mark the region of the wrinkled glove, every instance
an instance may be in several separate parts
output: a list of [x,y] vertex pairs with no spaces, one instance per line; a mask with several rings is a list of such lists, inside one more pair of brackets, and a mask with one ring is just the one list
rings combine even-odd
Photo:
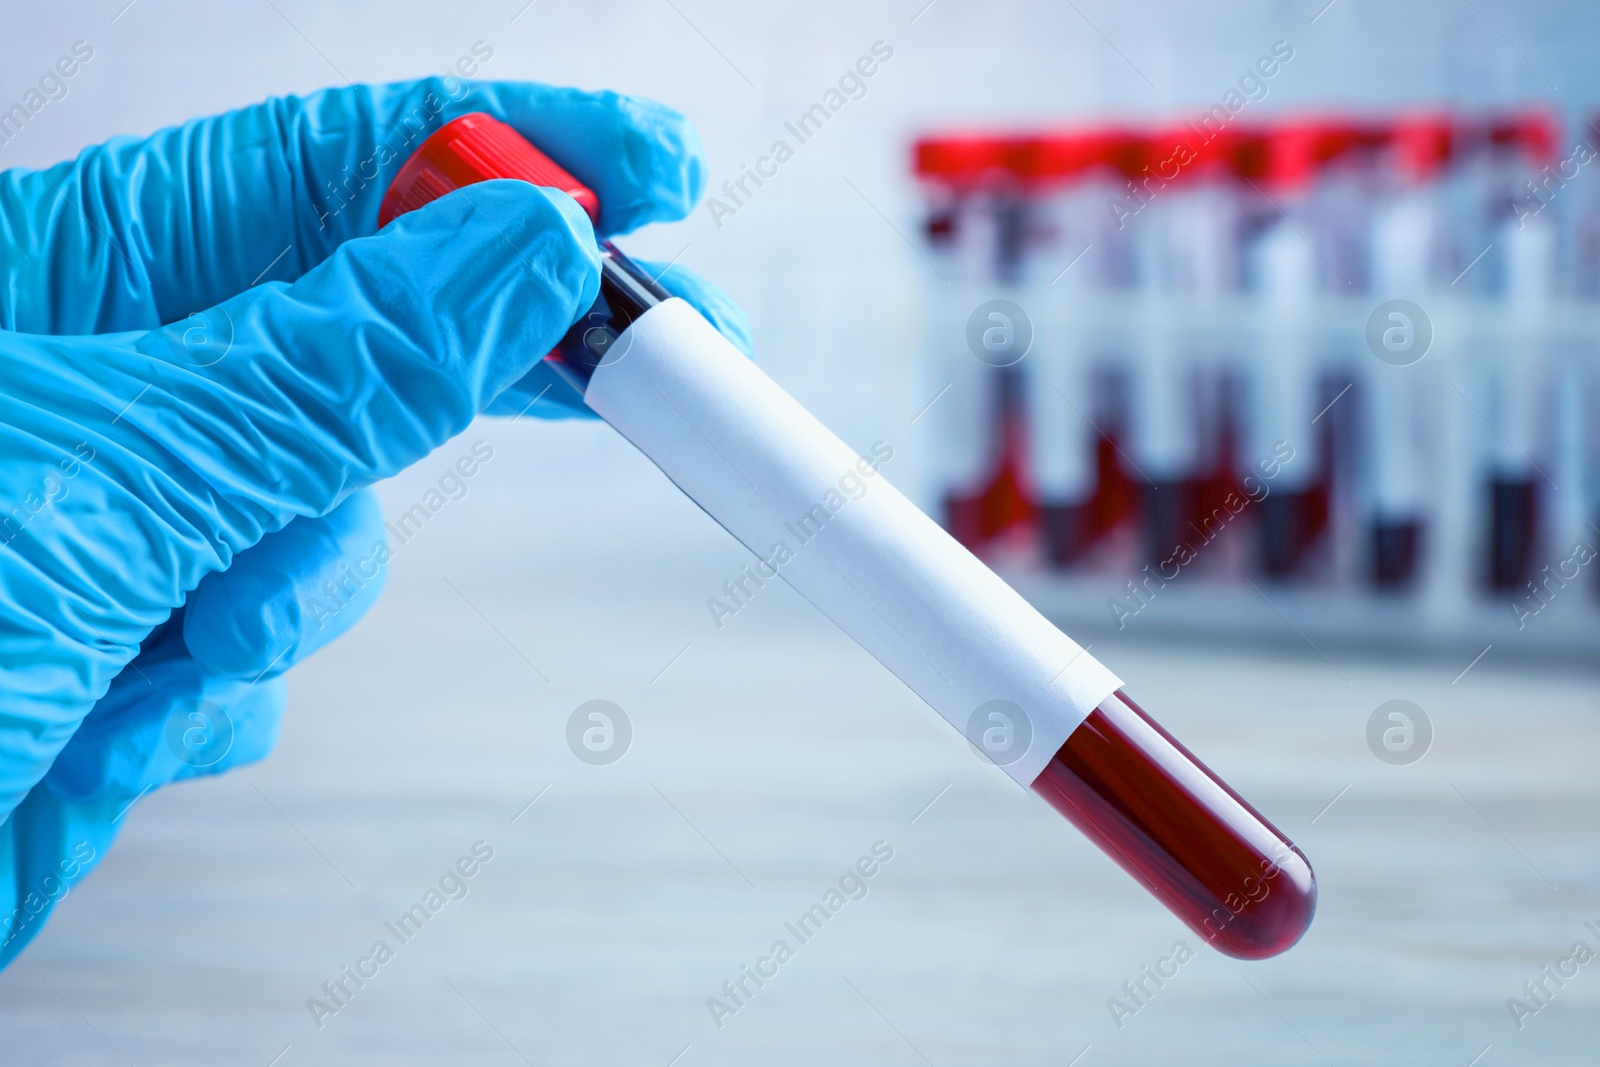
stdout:
[[[56,902],[103,856],[127,810],[152,787],[261,759],[274,743],[285,698],[281,673],[349,628],[381,590],[387,558],[381,512],[367,487],[426,456],[487,408],[547,417],[584,413],[579,396],[537,362],[594,300],[599,281],[593,228],[565,194],[512,181],[485,182],[450,194],[376,232],[377,207],[391,177],[426,135],[456,115],[483,110],[507,120],[599,194],[603,235],[686,215],[705,178],[696,135],[679,114],[647,101],[525,84],[429,80],[281,99],[137,139],[119,138],[49,170],[0,172],[0,658],[0,966],[31,940]],[[747,349],[748,327],[724,295],[681,271],[660,278]],[[331,616],[304,607],[331,584],[341,592]]]

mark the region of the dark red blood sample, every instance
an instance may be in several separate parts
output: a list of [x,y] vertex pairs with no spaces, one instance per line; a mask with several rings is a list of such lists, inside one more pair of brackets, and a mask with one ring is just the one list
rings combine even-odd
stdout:
[[1491,482],[1491,525],[1489,541],[1489,578],[1491,587],[1500,591],[1521,590],[1533,577],[1532,565],[1537,543],[1537,485],[1531,480],[1509,480],[1498,477]]
[[1315,910],[1317,892],[1314,874],[1304,854],[1120,691],[1103,701],[1072,734],[1031,786],[1211,946],[1233,958],[1260,959],[1281,953],[1297,942],[1307,929]]
[[1279,490],[1264,498],[1258,504],[1262,572],[1274,578],[1292,578],[1302,573],[1310,561],[1314,550],[1327,530],[1329,511],[1329,490],[1325,482],[1298,490]]
[[1122,457],[1124,453],[1122,445],[1126,438],[1117,431],[1109,429],[1097,437],[1095,448],[1097,483],[1093,505],[1094,521],[1097,534],[1103,536],[1126,522],[1136,521],[1141,500],[1138,480]]
[[1040,531],[1046,562],[1055,568],[1066,568],[1082,562],[1099,539],[1094,528],[1093,503],[1092,499],[1088,502],[1069,504],[1044,502],[1040,506]]
[[1422,533],[1421,524],[1415,521],[1391,521],[1375,520],[1371,527],[1373,581],[1381,589],[1398,589],[1410,585],[1416,577]]
[[970,550],[977,552],[986,540],[983,530],[982,517],[982,496],[947,494],[943,504],[943,526],[957,541]]
[[1000,371],[993,413],[995,432],[999,440],[998,455],[994,471],[986,486],[976,494],[948,494],[945,500],[945,528],[966,547],[975,551],[1013,527],[1026,526],[1034,522],[1035,506],[1026,489],[1027,477],[1023,467],[1027,450],[1027,426],[1022,412],[1021,379],[1006,367]]
[[1087,497],[1076,501],[1044,500],[1040,502],[1040,533],[1046,561],[1054,567],[1065,568],[1084,562],[1094,548],[1110,533],[1125,522],[1136,518],[1140,501],[1138,487],[1122,464],[1117,439],[1107,434],[1099,434],[1094,441],[1096,475],[1094,488]]
[[[1163,479],[1160,484],[1152,483],[1144,487],[1144,558],[1152,567],[1159,568],[1174,556],[1179,545],[1188,545],[1196,532],[1207,530],[1206,521],[1214,516],[1199,511],[1195,504],[1201,495],[1200,479],[1195,478]],[[1225,509],[1220,515],[1230,516]]]

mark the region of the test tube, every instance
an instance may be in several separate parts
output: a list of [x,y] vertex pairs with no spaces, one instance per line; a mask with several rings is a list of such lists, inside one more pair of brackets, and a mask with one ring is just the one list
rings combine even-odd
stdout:
[[[1435,354],[1431,363],[1407,362],[1407,354],[1395,356],[1396,366],[1371,357],[1358,360],[1367,401],[1368,467],[1370,496],[1367,523],[1370,578],[1378,588],[1394,590],[1410,586],[1417,576],[1427,527],[1429,464],[1424,444],[1428,414],[1424,406],[1430,390],[1439,388],[1431,369],[1445,357]],[[1453,154],[1456,123],[1449,115],[1415,113],[1402,116],[1389,128],[1384,195],[1373,214],[1368,273],[1373,304],[1399,299],[1413,301],[1441,322],[1454,266],[1439,187]]]
[[1106,699],[1072,734],[1031,787],[1201,937],[1227,956],[1259,960],[1281,953],[1298,941],[1310,923],[1316,904],[1316,882],[1304,854],[1120,690]]
[[1180,322],[1176,279],[1171,268],[1173,203],[1181,198],[1179,147],[1159,133],[1141,143],[1140,185],[1150,199],[1131,226],[1133,307],[1137,310],[1129,324],[1137,339],[1129,354],[1130,459],[1141,478],[1144,535],[1140,563],[1158,567],[1172,554],[1177,543],[1191,540],[1199,437],[1197,396],[1193,363],[1185,349],[1188,323]]
[[[1600,376],[1597,372],[1597,358],[1600,354],[1600,190],[1591,182],[1577,190],[1579,197],[1573,216],[1568,289],[1577,342],[1563,353],[1556,390],[1558,457],[1552,479],[1560,485],[1558,513],[1553,518],[1555,546],[1566,554],[1582,543],[1595,548],[1595,531],[1589,524],[1600,519],[1597,497],[1600,492],[1600,430],[1589,415],[1600,401]],[[1583,152],[1600,152],[1600,114],[1590,116],[1578,142],[1570,149],[1570,162],[1559,168],[1561,175],[1584,161]],[[1600,579],[1592,575],[1586,584],[1591,595],[1600,590]]]
[[[1321,308],[1314,330],[1318,365],[1313,378],[1313,404],[1319,416],[1312,435],[1323,459],[1318,488],[1327,545],[1318,562],[1318,577],[1340,585],[1359,585],[1369,557],[1363,537],[1365,515],[1360,507],[1368,486],[1357,466],[1368,441],[1357,437],[1364,394],[1357,391],[1363,367],[1374,360],[1366,340],[1366,326],[1372,307],[1372,212],[1383,196],[1383,153],[1390,143],[1387,121],[1344,113],[1329,113],[1321,119],[1320,168],[1315,197],[1322,262]],[[1348,401],[1334,401],[1348,393]]]
[[1215,536],[1226,521],[1225,501],[1235,488],[1235,473],[1223,458],[1231,455],[1227,411],[1227,375],[1237,278],[1237,200],[1227,165],[1233,139],[1227,130],[1206,131],[1187,125],[1157,131],[1146,142],[1145,182],[1151,199],[1134,223],[1138,279],[1149,309],[1140,318],[1145,331],[1133,384],[1134,435],[1133,452],[1146,482],[1146,554],[1152,566],[1170,565],[1178,546]]
[[1109,127],[1057,131],[1032,138],[1020,154],[1023,170],[1035,191],[1030,203],[1035,226],[1051,234],[1054,256],[1030,255],[1023,266],[1034,291],[1039,330],[1030,374],[1026,380],[1031,483],[1036,495],[1042,552],[1050,566],[1067,569],[1088,563],[1106,536],[1135,512],[1136,496],[1117,449],[1121,420],[1107,417],[1105,369],[1127,363],[1137,311],[1131,304],[1131,231],[1142,201],[1128,192],[1139,163],[1140,136],[1129,128]]
[[[802,537],[793,524],[816,523],[815,535],[761,573],[785,580],[1024,786],[1030,786],[1125,868],[1207,943],[1236,958],[1262,958],[1285,950],[1305,932],[1314,912],[1317,884],[1301,852],[1120,693],[1123,684],[882,479],[868,458],[857,456],[727,342],[690,305],[670,295],[608,242],[603,242],[598,301],[547,358],[560,377],[736,539],[765,559],[773,537]],[[598,219],[595,195],[496,119],[477,113],[456,119],[428,138],[394,179],[380,209],[379,224],[453,190],[488,178],[521,178],[565,190]],[[832,503],[841,470],[870,489]],[[1007,743],[991,745],[986,723],[1000,723]]]
[[927,305],[927,330],[931,351],[930,396],[938,397],[927,413],[943,525],[965,546],[977,550],[1011,519],[997,491],[1007,463],[1004,384],[995,368],[976,359],[966,341],[967,319],[973,308],[993,296],[1001,228],[1001,206],[1010,196],[1003,140],[984,132],[922,138],[914,147],[914,168],[928,202],[923,234],[935,269],[942,277]]
[[1314,194],[1326,147],[1325,126],[1313,120],[1301,120],[1242,135],[1235,161],[1240,179],[1254,186],[1257,195],[1244,256],[1246,286],[1252,298],[1254,335],[1250,357],[1250,400],[1243,475],[1257,477],[1256,464],[1269,460],[1282,447],[1292,448],[1292,461],[1282,464],[1267,495],[1257,504],[1260,567],[1273,578],[1302,575],[1328,524],[1327,450],[1317,420],[1318,329],[1323,302],[1325,265],[1314,244],[1320,229]]
[[1488,214],[1497,253],[1488,264],[1494,312],[1481,339],[1486,343],[1479,353],[1488,415],[1496,431],[1488,437],[1490,522],[1488,534],[1487,575],[1489,587],[1499,591],[1522,591],[1532,577],[1543,531],[1540,527],[1542,477],[1534,457],[1542,452],[1537,405],[1548,369],[1551,323],[1555,309],[1557,236],[1555,210],[1543,210],[1533,181],[1555,157],[1557,125],[1553,116],[1532,109],[1491,121]]
[[1482,560],[1489,521],[1487,442],[1485,376],[1481,370],[1480,336],[1486,331],[1486,296],[1494,255],[1491,231],[1484,207],[1491,142],[1489,126],[1480,116],[1456,115],[1451,137],[1449,168],[1432,195],[1448,235],[1447,262],[1429,309],[1435,342],[1432,351],[1416,368],[1426,370],[1432,399],[1429,408],[1431,463],[1427,478],[1429,518],[1417,582],[1419,618],[1434,626],[1449,628],[1476,608],[1484,585]]

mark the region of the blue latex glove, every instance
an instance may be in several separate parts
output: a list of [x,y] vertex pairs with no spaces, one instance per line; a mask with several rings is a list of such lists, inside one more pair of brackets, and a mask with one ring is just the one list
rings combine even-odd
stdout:
[[[453,193],[376,231],[377,206],[396,169],[427,134],[458,114],[482,109],[509,121],[600,195],[602,235],[685,216],[700,194],[704,171],[695,134],[679,114],[647,101],[524,84],[432,80],[282,99],[137,139],[119,138],[49,170],[0,172],[0,478],[0,966],[34,937],[54,903],[103,856],[127,810],[150,788],[262,758],[275,741],[285,695],[279,674],[348,628],[377,595],[384,576],[382,515],[366,487],[424,457],[505,393],[501,406],[543,416],[572,413],[575,395],[535,363],[595,299],[599,268],[590,221],[566,195],[517,182],[493,181]],[[719,292],[679,271],[661,279],[746,347],[744,318]],[[346,606],[315,624],[303,604],[354,570],[364,581],[344,584]]]

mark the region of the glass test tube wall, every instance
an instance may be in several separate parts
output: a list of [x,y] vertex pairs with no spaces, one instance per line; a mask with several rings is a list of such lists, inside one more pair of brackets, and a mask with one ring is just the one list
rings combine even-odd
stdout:
[[939,284],[932,311],[932,379],[947,390],[929,412],[945,522],[969,548],[1040,571],[1121,578],[1147,590],[1189,572],[1208,584],[1254,580],[1441,617],[1492,607],[1520,626],[1555,594],[1592,603],[1600,569],[1585,566],[1600,548],[1591,408],[1600,336],[1600,198],[1576,171],[1596,152],[1582,140],[1565,149],[1552,116],[1533,110],[1488,116],[1412,111],[1383,117],[1318,114],[1249,127],[1078,128],[1035,133],[925,137],[916,145],[915,170],[928,203],[926,242],[950,285]]

